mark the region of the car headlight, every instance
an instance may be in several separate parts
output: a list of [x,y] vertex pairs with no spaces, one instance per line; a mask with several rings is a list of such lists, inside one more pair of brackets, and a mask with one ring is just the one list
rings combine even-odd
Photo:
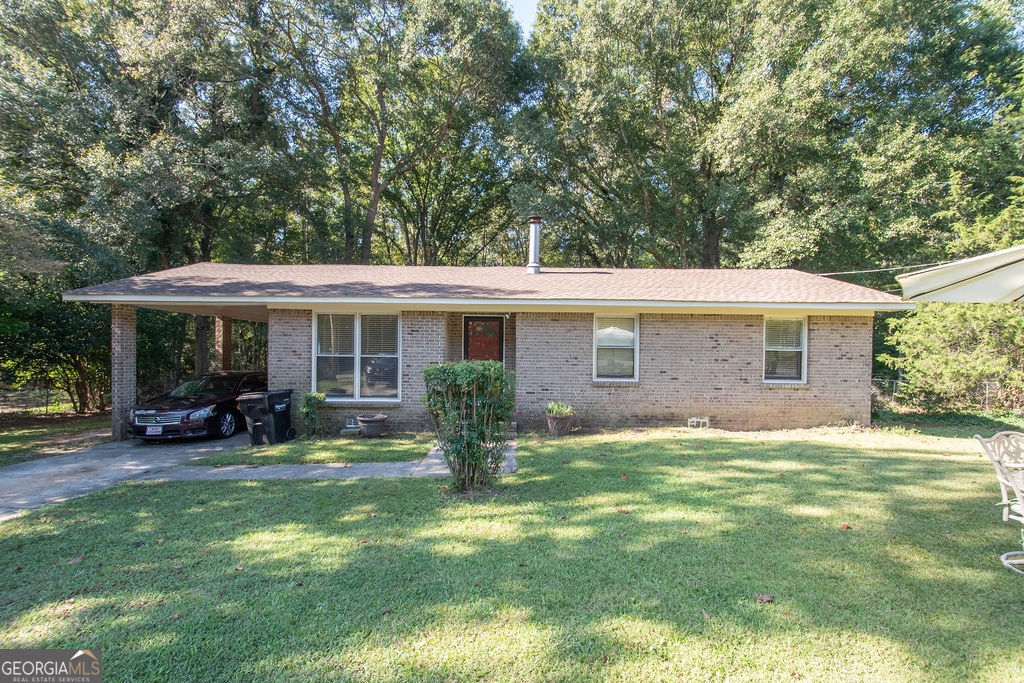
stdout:
[[201,420],[207,418],[211,415],[214,407],[210,406],[196,411],[189,414],[188,419],[189,421]]

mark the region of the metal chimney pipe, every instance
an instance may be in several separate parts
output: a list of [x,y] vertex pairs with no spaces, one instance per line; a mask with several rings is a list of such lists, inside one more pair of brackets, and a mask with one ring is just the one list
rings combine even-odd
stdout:
[[540,261],[539,257],[540,241],[540,230],[542,222],[542,217],[535,215],[528,216],[528,222],[530,230],[529,239],[529,261],[526,267],[527,273],[536,274],[540,273]]

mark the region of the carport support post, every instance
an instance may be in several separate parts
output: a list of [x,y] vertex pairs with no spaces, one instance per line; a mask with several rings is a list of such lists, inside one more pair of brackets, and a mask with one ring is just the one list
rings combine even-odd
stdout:
[[224,371],[228,371],[232,370],[232,318],[225,316],[218,316],[215,318],[214,335],[214,362],[218,370]]
[[115,440],[126,440],[132,436],[128,418],[130,410],[136,402],[137,394],[136,355],[136,307],[128,305],[113,304],[111,320],[111,389],[112,435]]

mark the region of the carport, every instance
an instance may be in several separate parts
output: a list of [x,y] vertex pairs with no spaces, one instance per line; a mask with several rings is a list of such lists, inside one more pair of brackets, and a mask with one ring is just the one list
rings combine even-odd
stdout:
[[112,435],[117,440],[129,439],[131,434],[128,423],[128,413],[137,400],[137,380],[136,312],[138,308],[146,308],[214,318],[214,347],[213,366],[221,370],[232,370],[232,324],[235,319],[266,323],[268,319],[267,306],[249,301],[224,301],[221,292],[224,282],[203,282],[192,273],[176,278],[173,270],[152,274],[115,281],[67,292],[63,296],[64,300],[111,304],[111,391]]

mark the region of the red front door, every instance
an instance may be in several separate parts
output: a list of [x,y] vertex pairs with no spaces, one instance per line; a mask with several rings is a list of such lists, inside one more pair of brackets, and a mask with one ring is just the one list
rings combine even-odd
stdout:
[[492,360],[503,361],[503,317],[466,316],[464,320],[464,359],[469,360]]

